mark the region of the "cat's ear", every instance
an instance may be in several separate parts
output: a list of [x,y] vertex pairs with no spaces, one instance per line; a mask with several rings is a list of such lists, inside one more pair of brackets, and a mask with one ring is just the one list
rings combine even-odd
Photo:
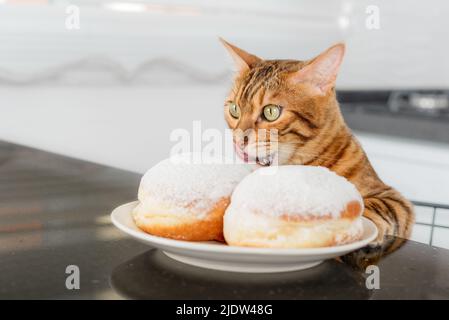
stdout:
[[229,43],[220,37],[219,39],[224,46],[228,51],[232,57],[235,62],[238,69],[238,71],[244,71],[248,70],[254,66],[256,64],[262,60],[256,56],[249,53]]
[[316,89],[318,89],[318,93],[324,94],[334,87],[340,65],[343,59],[345,51],[345,46],[342,42],[331,47],[312,60],[292,76],[291,80],[296,83],[305,82],[309,82],[313,84]]

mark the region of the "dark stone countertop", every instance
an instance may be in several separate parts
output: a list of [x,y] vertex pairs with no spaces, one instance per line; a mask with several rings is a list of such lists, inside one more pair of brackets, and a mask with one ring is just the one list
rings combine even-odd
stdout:
[[[128,238],[111,224],[109,214],[114,207],[135,199],[140,175],[61,156],[0,141],[0,299],[28,298],[51,299],[109,299],[132,298],[167,299],[340,299],[449,299],[449,251],[410,241],[391,254],[382,258],[378,264],[380,275],[380,289],[367,289],[365,283],[368,276],[364,271],[333,260],[329,261],[309,270],[275,274],[240,274],[201,269],[173,261],[162,253]],[[65,284],[67,276],[66,267],[70,265],[77,265],[80,271],[80,290],[68,290]]]

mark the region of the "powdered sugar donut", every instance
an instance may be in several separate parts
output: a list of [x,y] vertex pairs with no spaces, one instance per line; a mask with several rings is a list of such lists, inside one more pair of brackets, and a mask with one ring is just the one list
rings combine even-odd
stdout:
[[346,179],[323,167],[291,165],[275,167],[262,167],[244,178],[236,188],[232,196],[230,205],[227,209],[224,218],[224,238],[229,245],[261,247],[303,248],[331,246],[338,245],[358,240],[363,233],[361,218],[363,210],[363,201],[357,189]]
[[139,187],[138,196],[139,203],[133,211],[133,217],[137,226],[145,232],[155,235],[169,238],[192,241],[223,240],[223,214],[229,203],[231,194],[236,185],[250,172],[249,166],[242,164],[214,164],[210,160],[200,164],[194,161],[191,154],[185,154],[162,161],[146,172],[142,179]]

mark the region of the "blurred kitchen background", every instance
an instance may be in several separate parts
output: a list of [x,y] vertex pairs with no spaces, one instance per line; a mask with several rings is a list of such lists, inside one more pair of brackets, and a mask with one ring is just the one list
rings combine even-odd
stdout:
[[169,139],[170,132],[177,128],[192,129],[192,120],[202,120],[203,128],[225,128],[222,112],[223,100],[232,79],[232,62],[218,40],[218,36],[264,58],[284,58],[309,59],[339,40],[347,44],[347,53],[341,69],[337,87],[343,112],[349,125],[359,138],[381,178],[421,205],[417,207],[417,223],[412,239],[449,249],[449,2],[444,0],[331,0],[327,1],[267,0],[200,0],[120,1],[98,0],[64,1],[52,0],[0,0],[0,139],[68,156],[141,173],[168,155],[172,144]]

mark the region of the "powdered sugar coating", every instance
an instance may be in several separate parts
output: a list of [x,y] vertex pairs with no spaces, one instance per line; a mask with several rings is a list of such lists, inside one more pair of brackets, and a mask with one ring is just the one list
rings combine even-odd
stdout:
[[226,214],[231,214],[249,212],[256,212],[274,216],[326,216],[330,215],[334,218],[338,218],[349,202],[356,200],[363,206],[362,198],[354,185],[344,178],[324,167],[292,165],[274,167],[263,167],[246,176],[235,189],[231,199],[231,204],[228,208]]
[[247,175],[251,172],[250,166],[243,164],[226,164],[221,161],[214,163],[214,159],[208,159],[199,163],[193,160],[192,154],[182,154],[162,161],[147,171],[141,180],[138,196],[142,208],[148,207],[161,206],[168,209],[167,213],[172,212],[176,214],[180,214],[185,213],[194,214],[201,218],[210,210],[215,203],[224,197],[229,197],[237,184]]

